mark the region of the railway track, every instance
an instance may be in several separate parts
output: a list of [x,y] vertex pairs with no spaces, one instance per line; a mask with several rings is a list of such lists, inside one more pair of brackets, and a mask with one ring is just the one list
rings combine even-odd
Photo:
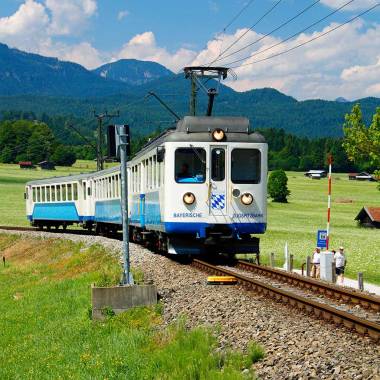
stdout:
[[380,324],[364,318],[359,317],[353,314],[324,303],[300,295],[292,291],[286,290],[272,285],[265,282],[240,273],[235,270],[228,269],[195,259],[191,264],[198,269],[214,275],[226,275],[235,277],[239,285],[245,288],[259,293],[271,298],[289,305],[307,313],[315,315],[317,317],[355,331],[363,335],[367,335],[375,341],[380,341]]
[[358,305],[365,309],[380,313],[380,297],[371,295],[363,292],[335,285],[296,274],[265,266],[261,266],[241,260],[238,260],[236,266],[237,268],[289,284],[296,287],[314,292],[346,304]]
[[25,231],[44,232],[48,232],[54,234],[58,233],[61,234],[66,234],[86,235],[90,235],[92,234],[85,230],[65,229],[53,229],[49,230],[45,229],[41,229],[34,227],[22,227],[4,226],[0,226],[0,230],[9,231]]
[[36,228],[32,227],[22,227],[4,226],[0,226],[0,230],[18,231],[39,231]]

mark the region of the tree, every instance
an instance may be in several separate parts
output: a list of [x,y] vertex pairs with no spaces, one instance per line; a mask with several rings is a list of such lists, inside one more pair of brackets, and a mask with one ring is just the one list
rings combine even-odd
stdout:
[[359,104],[356,104],[353,108],[350,114],[346,114],[343,129],[345,137],[343,142],[343,146],[350,160],[361,165],[365,165],[379,168],[380,164],[380,107],[377,108],[371,124],[369,128],[366,127]]
[[269,177],[268,184],[268,192],[270,196],[274,202],[278,202],[287,203],[287,197],[291,194],[287,186],[288,179],[284,170],[280,169],[272,172]]
[[58,145],[54,152],[52,156],[52,160],[56,165],[63,166],[71,166],[75,163],[76,159],[76,155],[74,151],[69,147],[62,145]]

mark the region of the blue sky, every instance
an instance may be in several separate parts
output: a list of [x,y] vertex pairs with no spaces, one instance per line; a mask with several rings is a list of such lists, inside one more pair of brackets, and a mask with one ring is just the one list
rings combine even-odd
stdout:
[[[246,30],[279,0],[195,0],[188,2],[169,0],[160,1],[136,0],[0,0],[0,41],[17,48],[80,63],[88,68],[93,68],[103,63],[122,58],[133,58],[156,61],[175,71],[190,63],[203,63],[211,60],[244,33],[243,37],[229,52],[253,42],[315,1],[313,0],[282,0],[271,13],[252,30]],[[378,0],[354,0],[343,9],[299,36],[252,59],[245,59],[240,62],[249,65],[236,69],[238,80],[227,83],[239,91],[257,87],[273,87],[301,99],[318,97],[332,99],[338,96],[344,96],[351,99],[369,95],[380,96],[380,7],[350,24],[342,27],[327,36],[294,51],[261,63],[253,61],[279,53],[337,26],[374,4]],[[326,15],[349,0],[322,0],[302,16],[264,40],[220,63],[228,63],[233,59],[242,59],[274,45]],[[246,4],[250,4],[240,17],[223,32],[223,29]]]

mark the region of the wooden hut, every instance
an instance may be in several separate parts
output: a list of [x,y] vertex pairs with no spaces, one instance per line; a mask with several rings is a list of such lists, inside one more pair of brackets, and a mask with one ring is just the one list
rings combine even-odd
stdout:
[[37,164],[40,166],[41,170],[55,170],[55,166],[53,162],[49,161],[43,161]]
[[380,207],[368,207],[364,206],[360,211],[356,217],[355,220],[357,220],[361,226],[365,227],[380,228]]

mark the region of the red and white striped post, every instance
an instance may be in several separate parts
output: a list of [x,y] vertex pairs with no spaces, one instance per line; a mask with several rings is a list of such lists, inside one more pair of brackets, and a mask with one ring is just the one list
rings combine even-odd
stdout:
[[331,187],[332,183],[331,179],[332,175],[332,170],[333,156],[330,154],[328,154],[327,161],[329,166],[328,181],[328,200],[327,219],[327,227],[326,246],[326,250],[330,249],[329,248],[330,230],[330,226],[331,206]]

